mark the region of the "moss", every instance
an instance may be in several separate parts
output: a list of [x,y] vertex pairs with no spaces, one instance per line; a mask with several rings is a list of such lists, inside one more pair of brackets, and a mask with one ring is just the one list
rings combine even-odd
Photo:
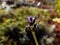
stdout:
[[[37,17],[39,13],[41,17],[43,20],[48,20],[48,16],[50,19],[50,15],[48,11],[43,11],[45,10],[34,7],[21,7],[16,9],[15,8],[14,16],[10,16],[12,15],[9,13],[6,15],[4,15],[4,10],[0,10],[0,16],[3,16],[1,15],[2,13],[5,17],[4,16],[4,21],[1,23],[0,24],[1,25],[0,28],[1,26],[0,30],[7,30],[8,28],[6,27],[9,27],[14,28],[12,27],[16,26],[20,27],[24,30],[27,24],[26,18],[29,16],[36,16]],[[41,22],[39,21],[40,19],[41,18],[37,19],[38,20],[37,23]]]

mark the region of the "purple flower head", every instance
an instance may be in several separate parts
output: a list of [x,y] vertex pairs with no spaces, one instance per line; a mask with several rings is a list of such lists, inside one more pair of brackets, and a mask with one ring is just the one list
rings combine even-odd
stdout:
[[35,17],[29,16],[31,17],[27,17],[27,20],[29,24],[34,24],[35,22]]

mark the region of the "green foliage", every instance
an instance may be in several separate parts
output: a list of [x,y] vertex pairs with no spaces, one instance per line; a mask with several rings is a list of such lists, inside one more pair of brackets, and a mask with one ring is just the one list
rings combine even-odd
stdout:
[[[4,22],[0,23],[0,31],[3,30],[8,30],[8,28],[15,28],[13,27],[17,26],[22,29],[24,30],[27,25],[26,17],[27,18],[29,16],[36,16],[37,18],[38,14],[41,14],[39,15],[43,17],[40,17],[44,20],[48,20],[46,19],[50,18],[50,15],[48,11],[34,7],[21,7],[17,9],[16,9],[14,13],[14,16],[13,16],[9,13],[6,15],[4,15],[4,11],[5,10],[0,10],[0,14],[3,14],[3,16],[5,16],[6,17],[2,17],[3,21]],[[2,15],[0,15],[1,18]],[[1,12],[2,12],[3,13],[1,13]],[[1,32],[1,34],[2,34],[2,33]]]
[[55,9],[57,13],[60,13],[60,0],[56,0],[56,2]]
[[[1,38],[1,34],[4,38],[2,42],[6,42],[7,40],[4,36],[5,31],[10,31],[8,30],[15,28],[13,27],[17,27],[21,29],[21,33],[24,33],[25,32],[25,28],[27,25],[28,24],[26,18],[29,16],[34,16],[38,17],[39,14],[40,18],[39,18],[35,21],[40,24],[40,26],[39,24],[40,28],[44,28],[45,30],[45,26],[42,20],[42,24],[40,20],[40,19],[46,21],[50,18],[50,14],[49,11],[42,9],[41,9],[34,7],[21,7],[16,9],[15,10],[14,15],[12,15],[9,13],[5,15],[5,11],[4,10],[0,10],[0,36]],[[21,40],[23,44],[25,40],[25,39],[23,37]],[[2,43],[1,43],[1,44],[5,45]]]

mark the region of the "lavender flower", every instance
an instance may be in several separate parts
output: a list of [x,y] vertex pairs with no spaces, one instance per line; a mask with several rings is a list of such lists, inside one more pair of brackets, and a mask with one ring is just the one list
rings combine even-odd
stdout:
[[30,17],[27,18],[27,20],[29,24],[29,25],[33,25],[35,22],[35,17],[30,16]]

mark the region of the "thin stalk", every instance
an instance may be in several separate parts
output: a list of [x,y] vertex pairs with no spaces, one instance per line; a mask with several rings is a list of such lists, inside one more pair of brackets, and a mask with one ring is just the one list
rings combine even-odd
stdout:
[[32,34],[35,41],[36,45],[39,45],[37,39],[34,31],[32,31]]

